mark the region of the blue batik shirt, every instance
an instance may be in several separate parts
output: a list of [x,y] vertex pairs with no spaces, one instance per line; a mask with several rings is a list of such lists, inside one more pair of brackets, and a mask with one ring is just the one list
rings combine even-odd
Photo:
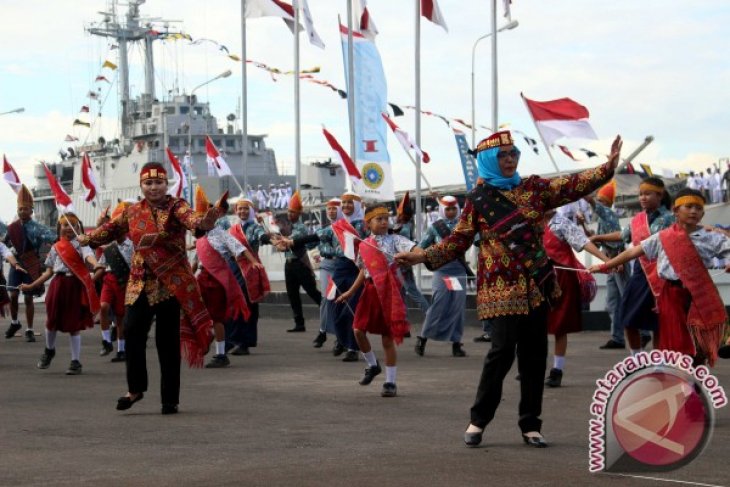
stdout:
[[[618,216],[614,210],[597,201],[595,202],[594,211],[598,222],[597,229],[597,234],[602,235],[615,232],[621,232],[621,227]],[[625,248],[623,242],[601,242],[600,248],[609,254],[616,255]]]

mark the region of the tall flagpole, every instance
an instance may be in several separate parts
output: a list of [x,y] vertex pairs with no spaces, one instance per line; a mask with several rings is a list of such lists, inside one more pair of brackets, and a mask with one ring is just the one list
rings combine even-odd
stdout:
[[300,165],[301,153],[301,149],[300,145],[301,141],[300,112],[300,67],[299,63],[300,59],[299,46],[299,28],[300,10],[298,0],[294,0],[295,22],[294,49],[294,74],[295,78],[294,85],[295,109],[295,167],[296,189],[300,189],[301,179],[301,169]]
[[[415,0],[415,99],[415,111],[416,113],[415,138],[417,146],[421,148],[421,102],[420,79],[420,41],[421,11],[420,0]],[[419,154],[416,154],[416,184],[415,188],[416,196],[416,240],[420,241],[422,236],[421,211],[421,158]],[[421,266],[416,267],[416,282],[420,288],[422,284]]]
[[491,47],[492,53],[491,57],[492,63],[492,127],[495,132],[499,130],[498,115],[498,71],[497,48],[497,0],[491,0]]
[[[246,29],[246,0],[241,0],[241,21],[242,29],[241,33],[242,67],[242,157],[243,179],[243,184],[244,188],[248,187],[248,174],[247,167],[248,145],[247,122],[247,68]],[[241,197],[247,197],[247,194],[242,194]]]
[[357,166],[355,122],[355,101],[354,78],[354,52],[352,30],[353,32],[353,13],[352,0],[347,0],[347,22],[348,32],[347,36],[348,40],[347,46],[348,52],[348,64],[347,68],[348,72],[347,95],[348,105],[348,113],[350,136],[350,156]]

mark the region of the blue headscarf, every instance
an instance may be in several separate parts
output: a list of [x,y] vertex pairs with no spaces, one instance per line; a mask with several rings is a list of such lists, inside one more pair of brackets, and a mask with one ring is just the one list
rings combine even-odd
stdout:
[[[484,179],[486,183],[497,188],[509,190],[519,185],[522,179],[516,171],[513,176],[508,178],[504,177],[498,164],[497,155],[500,149],[498,146],[493,148],[484,150],[477,153],[477,164],[479,177]],[[515,150],[520,151],[515,146]]]

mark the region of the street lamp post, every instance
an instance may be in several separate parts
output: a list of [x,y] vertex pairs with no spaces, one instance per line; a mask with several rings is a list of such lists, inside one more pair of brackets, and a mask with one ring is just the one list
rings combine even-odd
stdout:
[[189,170],[187,164],[183,165],[184,176],[188,181],[186,193],[188,201],[192,202],[192,185],[190,172],[192,169],[194,164],[192,146],[192,115],[194,106],[193,105],[193,97],[196,90],[213,82],[219,79],[231,76],[232,70],[228,70],[215,77],[197,86],[191,90],[189,97],[188,124],[188,143],[189,165]]
[[4,112],[0,112],[0,116],[10,114],[17,113],[21,113],[25,111],[25,108],[21,107],[8,111]]
[[[489,37],[493,34],[490,32],[480,37],[474,42],[472,50],[471,73],[471,126],[472,124],[471,133],[472,131],[471,144],[473,150],[476,144],[475,139],[475,64],[475,52],[478,42]],[[497,32],[501,32],[505,30],[512,30],[520,24],[517,20],[513,20],[508,23],[497,30]],[[493,127],[494,131],[498,127]]]

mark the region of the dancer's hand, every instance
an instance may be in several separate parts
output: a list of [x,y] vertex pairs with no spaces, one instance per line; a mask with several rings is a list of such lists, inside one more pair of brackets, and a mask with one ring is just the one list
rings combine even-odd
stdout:
[[426,256],[425,252],[422,248],[418,247],[414,247],[410,252],[405,252],[399,253],[395,255],[395,260],[398,264],[405,265],[414,265],[426,262]]
[[620,157],[620,153],[622,146],[622,140],[620,135],[617,135],[611,146],[611,152],[608,159],[607,163],[608,167],[611,171],[615,170],[618,164]]
[[335,299],[335,303],[340,304],[341,304],[347,301],[351,298],[352,294],[349,290],[348,290]]

